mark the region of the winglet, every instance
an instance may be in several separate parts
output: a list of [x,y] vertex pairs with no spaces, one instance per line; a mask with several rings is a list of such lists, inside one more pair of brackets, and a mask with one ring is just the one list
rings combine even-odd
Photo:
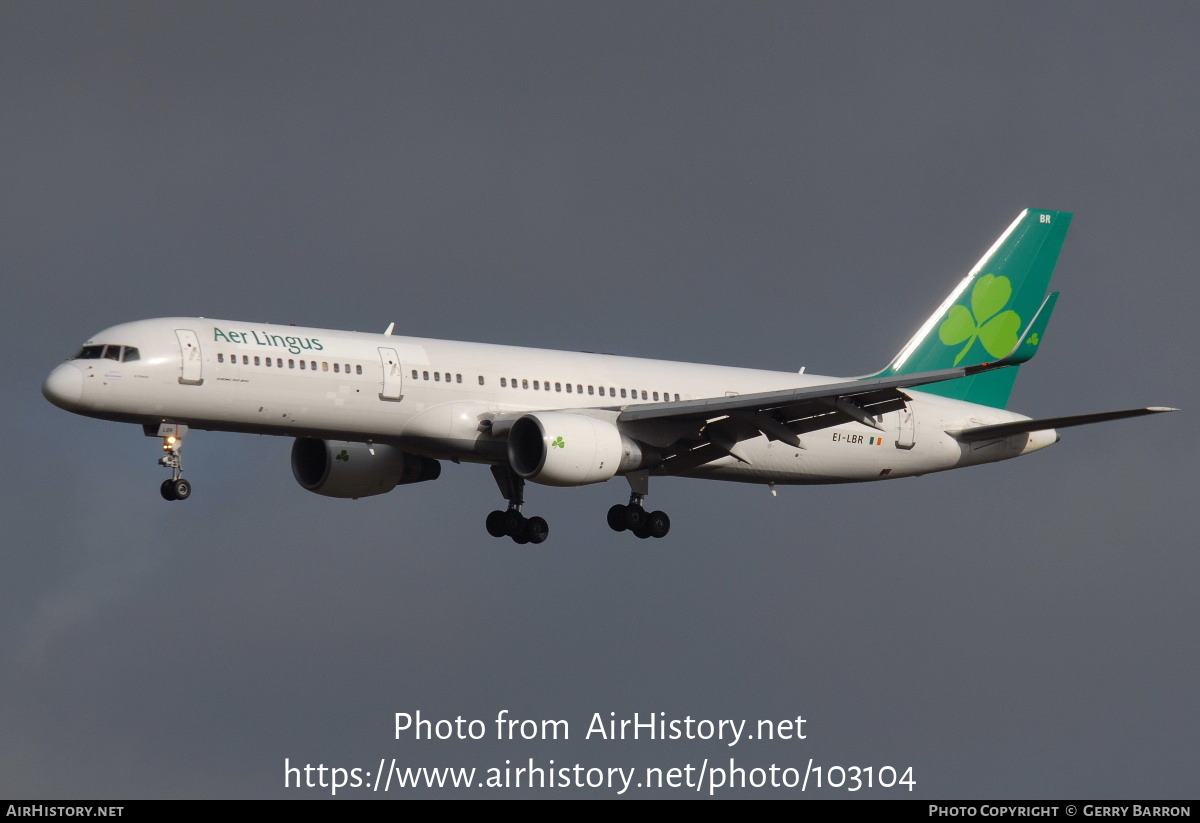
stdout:
[[1047,327],[1060,292],[1051,292],[1045,299],[1026,328],[1019,337],[1016,344],[1010,353],[1000,360],[967,367],[967,374],[974,374],[1000,368],[1019,365],[1031,360],[1037,352]]

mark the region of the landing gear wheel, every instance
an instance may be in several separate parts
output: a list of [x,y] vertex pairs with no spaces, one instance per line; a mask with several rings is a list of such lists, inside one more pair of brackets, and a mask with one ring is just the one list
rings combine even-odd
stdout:
[[503,513],[504,533],[514,539],[525,530],[525,519],[521,512],[515,509],[510,509]]
[[633,534],[640,539],[646,539],[652,536],[647,523],[644,520],[641,524],[631,529]]
[[520,545],[524,545],[529,543],[531,538],[529,533],[528,520],[526,520],[522,517],[521,527],[511,535],[514,542]]
[[662,538],[669,532],[670,526],[670,520],[667,514],[660,509],[649,514],[646,519],[645,528],[651,537],[658,538]]
[[626,506],[621,504],[615,504],[608,510],[607,517],[607,521],[610,528],[614,531],[619,532],[627,530],[628,526],[625,518]]
[[164,480],[160,486],[160,493],[164,500],[171,501],[175,501],[177,498],[174,489],[174,480],[167,478],[169,479]]
[[180,500],[185,500],[190,496],[192,489],[190,482],[182,478],[172,481],[172,491],[175,499]]
[[494,537],[499,538],[506,536],[506,512],[499,510],[494,510],[486,517],[486,529],[489,534]]
[[527,520],[525,531],[530,543],[535,544],[539,544],[543,542],[547,539],[549,531],[547,522],[541,517],[535,516]]
[[644,525],[647,515],[642,506],[635,504],[630,504],[625,507],[625,522],[627,528],[637,534],[639,528]]

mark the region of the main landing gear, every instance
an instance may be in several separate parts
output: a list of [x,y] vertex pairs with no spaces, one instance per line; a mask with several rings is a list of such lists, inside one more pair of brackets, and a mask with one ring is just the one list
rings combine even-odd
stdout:
[[645,512],[643,501],[648,492],[649,479],[648,472],[635,472],[626,476],[631,488],[630,502],[626,505],[616,504],[611,507],[607,514],[607,522],[612,530],[619,532],[628,530],[641,539],[652,537],[657,538],[665,537],[670,529],[670,519],[664,511]]
[[160,486],[160,494],[166,501],[185,500],[192,494],[192,487],[189,481],[183,478],[181,451],[184,437],[187,431],[187,425],[163,423],[156,426],[145,426],[146,435],[162,438],[163,456],[158,460],[159,464],[172,470],[172,477],[164,480]]
[[540,544],[547,539],[549,531],[548,523],[539,516],[527,518],[522,514],[524,479],[516,475],[508,465],[490,467],[501,493],[510,502],[506,511],[494,510],[487,516],[486,527],[489,534],[498,538],[508,536],[517,544]]
[[615,531],[619,532],[628,530],[641,539],[652,537],[661,538],[666,536],[670,528],[670,520],[667,514],[661,510],[646,512],[642,504],[645,495],[631,492],[630,502],[626,505],[614,504],[607,513],[607,524]]

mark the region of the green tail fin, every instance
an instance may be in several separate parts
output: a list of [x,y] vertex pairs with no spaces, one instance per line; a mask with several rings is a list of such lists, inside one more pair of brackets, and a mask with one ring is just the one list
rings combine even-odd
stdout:
[[[1067,212],[1027,209],[1017,218],[883,371],[871,376],[891,376],[993,362],[1010,354],[1020,342],[1023,354],[1020,363],[1029,359],[1040,341],[1049,312],[1039,319],[1041,328],[1024,340],[1020,338],[1041,308],[1073,215]],[[1019,367],[1013,366],[924,387],[920,391],[1000,408],[1006,407]]]

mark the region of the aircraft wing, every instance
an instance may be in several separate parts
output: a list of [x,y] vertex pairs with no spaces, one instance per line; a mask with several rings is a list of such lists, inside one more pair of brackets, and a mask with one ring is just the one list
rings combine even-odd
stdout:
[[695,424],[696,437],[681,438],[667,449],[663,463],[668,471],[686,470],[728,454],[748,463],[736,446],[741,441],[761,435],[803,449],[798,435],[855,421],[879,430],[881,426],[872,418],[902,408],[910,398],[901,390],[966,377],[997,369],[1019,365],[1034,357],[1059,294],[1052,293],[1046,297],[1008,355],[996,361],[925,372],[866,377],[813,386],[760,393],[619,407],[618,423],[630,425],[656,421]]
[[959,378],[1002,366],[997,363],[881,378],[841,381],[814,386],[768,392],[660,403],[630,405],[621,408],[616,421],[633,430],[640,423],[687,423],[695,434],[681,438],[666,448],[663,467],[670,473],[686,470],[728,455],[747,463],[737,443],[760,435],[803,449],[799,435],[855,421],[876,429],[881,428],[873,418],[902,408],[908,399],[902,389]]
[[[874,417],[902,408],[909,398],[900,389],[965,377],[1010,364],[1003,360],[988,364],[879,378],[853,379],[814,386],[758,393],[680,401],[601,407],[604,411],[615,412],[617,424],[661,423],[682,424],[676,431],[690,432],[668,448],[668,458],[694,450],[698,446],[716,445],[716,451],[702,450],[706,456],[698,465],[728,454],[740,457],[735,444],[762,434],[803,449],[798,435],[858,420],[866,426],[879,429]],[[527,411],[497,413],[488,419],[492,435],[503,435]]]
[[[760,435],[803,449],[799,435],[856,421],[873,429],[882,430],[874,418],[902,408],[910,398],[901,390],[965,377],[1026,362],[1035,354],[1039,336],[1043,333],[1058,295],[1049,294],[1008,355],[997,361],[916,373],[873,376],[776,391],[668,402],[634,404],[602,407],[605,411],[617,413],[616,423],[637,439],[655,439],[639,437],[646,424],[667,424],[667,441],[653,444],[663,449],[664,467],[668,473],[686,470],[728,455],[747,463],[737,444]],[[502,435],[524,412],[496,414],[490,422],[493,434]]]

